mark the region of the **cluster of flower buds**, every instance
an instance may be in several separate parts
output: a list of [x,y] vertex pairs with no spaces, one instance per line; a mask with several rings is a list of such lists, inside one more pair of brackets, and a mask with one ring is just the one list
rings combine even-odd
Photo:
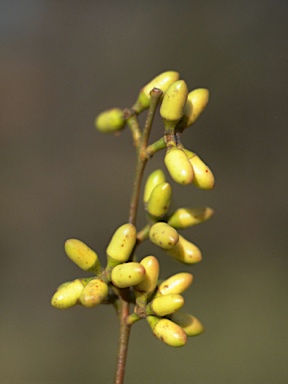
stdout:
[[[80,240],[72,239],[65,241],[65,252],[70,259],[83,270],[92,273],[94,277],[80,278],[60,285],[52,298],[52,306],[61,309],[69,308],[78,304],[90,308],[103,303],[113,303],[116,308],[122,289],[134,307],[134,312],[127,317],[127,324],[131,325],[141,319],[146,319],[154,335],[160,340],[173,347],[179,347],[185,344],[188,336],[194,336],[203,332],[203,326],[196,317],[180,311],[184,304],[183,292],[192,284],[193,276],[187,272],[178,273],[163,281],[159,280],[159,262],[155,256],[149,255],[138,262],[135,255],[135,248],[143,241],[148,239],[174,259],[185,264],[193,264],[202,260],[202,254],[198,247],[177,232],[203,222],[212,217],[213,211],[210,207],[186,207],[170,212],[172,196],[172,187],[161,169],[157,169],[148,176],[145,186],[143,197],[144,207],[147,213],[147,224],[139,233],[132,223],[124,223],[114,233],[106,249],[106,267],[102,267],[97,254]],[[137,115],[152,105],[153,91],[157,90],[160,103],[160,113],[164,126],[164,133],[160,140],[150,146],[151,151],[146,153],[147,157],[161,149],[166,149],[164,161],[167,170],[173,180],[182,185],[192,184],[201,189],[212,189],[214,185],[214,176],[209,167],[193,152],[185,148],[181,142],[181,135],[186,128],[194,124],[205,108],[209,98],[209,90],[202,88],[196,89],[189,93],[186,83],[179,78],[179,72],[167,71],[156,77],[141,89],[135,103],[129,111],[115,108],[103,112],[95,120],[96,129],[104,133],[114,133],[120,131],[128,124],[131,129],[135,145],[140,153],[141,134],[137,120]]]

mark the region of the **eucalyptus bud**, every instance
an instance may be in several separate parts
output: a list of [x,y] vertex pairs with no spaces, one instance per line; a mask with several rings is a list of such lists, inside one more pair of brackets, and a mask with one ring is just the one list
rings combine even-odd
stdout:
[[184,107],[186,103],[188,94],[188,89],[186,83],[182,80],[178,80],[169,86],[164,96],[160,109],[160,114],[163,120],[164,120],[165,128],[171,128],[176,125],[177,122],[183,117],[184,111]]
[[211,170],[199,157],[199,156],[192,152],[185,149],[183,151],[185,152],[192,167],[194,172],[194,177],[192,183],[197,187],[203,189],[213,189],[215,184],[215,181],[214,176]]
[[113,108],[113,109],[108,110],[101,113],[96,117],[95,122],[96,129],[103,133],[113,133],[119,131],[123,129],[125,125],[125,121],[123,112],[122,110],[117,108]]
[[152,256],[147,256],[141,260],[140,264],[144,267],[146,273],[142,281],[138,284],[133,287],[136,297],[136,301],[138,306],[143,308],[145,306],[148,299],[151,295],[155,291],[159,274],[159,263],[156,257]]
[[147,316],[147,320],[154,335],[160,340],[166,344],[173,347],[180,347],[186,344],[187,340],[187,336],[183,329],[172,321],[166,318],[160,318],[156,316]]
[[192,264],[200,262],[202,259],[202,255],[200,250],[197,246],[190,242],[186,240],[183,236],[179,235],[179,240],[177,244],[171,249],[167,249],[166,252],[176,260],[186,264]]
[[164,222],[159,222],[155,224],[150,228],[149,235],[150,241],[161,248],[167,250],[173,248],[177,243],[179,239],[179,236],[177,231],[172,227],[166,223]]
[[160,296],[155,298],[150,302],[149,303],[146,308],[146,314],[149,315],[165,316],[166,315],[171,314],[179,310],[184,304],[184,299],[181,295],[172,293],[173,294],[168,294],[164,296]]
[[131,262],[127,263],[121,264],[113,268],[111,275],[111,277],[113,285],[119,288],[125,288],[133,286],[138,284],[142,282],[144,278],[146,272],[145,269],[140,263],[136,262]]
[[133,106],[132,109],[137,113],[139,113],[150,106],[150,93],[153,88],[157,88],[159,89],[164,93],[166,92],[169,86],[177,80],[179,79],[179,73],[174,71],[166,71],[168,72],[164,72],[157,76],[153,79],[141,89],[136,102]]
[[203,222],[207,220],[212,216],[214,212],[211,208],[207,207],[199,207],[195,208],[180,208],[175,211],[169,218],[168,220],[168,224],[177,229],[184,229],[191,226],[202,223]]
[[186,290],[191,284],[193,280],[193,278],[192,274],[183,272],[182,273],[178,273],[172,276],[161,283],[158,288],[158,292],[163,295],[178,294],[179,294]]
[[193,180],[194,174],[193,169],[190,163],[186,154],[183,150],[173,146],[168,148],[164,159],[165,164],[170,175],[174,181],[180,184],[185,185],[190,184]]
[[148,201],[154,188],[159,184],[160,184],[166,181],[164,173],[161,169],[158,169],[154,171],[149,175],[145,184],[144,192],[143,197],[144,204],[146,204]]
[[52,306],[59,309],[64,309],[69,308],[76,305],[77,304],[81,294],[83,290],[83,285],[80,279],[77,279],[69,283],[65,283],[61,285],[53,296],[51,302]]
[[172,321],[178,325],[183,329],[187,336],[195,336],[200,334],[204,332],[204,327],[200,321],[195,317],[189,314],[177,311],[170,316],[169,316]]
[[172,188],[170,184],[166,182],[157,185],[153,190],[148,201],[147,206],[147,210],[149,214],[155,217],[160,218],[164,216],[167,212],[170,206],[171,201],[172,197]]
[[85,271],[90,271],[96,274],[100,273],[101,267],[99,259],[97,254],[84,243],[82,241],[75,239],[70,239],[65,242],[65,251],[68,257],[78,266]]
[[181,122],[180,121],[181,126],[187,127],[192,125],[198,118],[206,107],[207,104],[209,99],[209,92],[207,89],[203,88],[197,88],[199,89],[195,89],[188,94],[187,101],[184,108],[184,116]]
[[100,279],[97,278],[90,281],[84,288],[80,296],[80,301],[82,305],[88,308],[94,307],[98,305],[107,297],[108,293],[108,287],[106,283]]

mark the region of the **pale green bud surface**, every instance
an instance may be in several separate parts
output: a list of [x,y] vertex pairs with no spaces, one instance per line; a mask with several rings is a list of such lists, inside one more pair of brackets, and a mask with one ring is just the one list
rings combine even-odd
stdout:
[[154,335],[160,340],[166,344],[173,347],[180,347],[186,344],[187,340],[187,335],[181,327],[170,320],[165,318],[160,319],[156,316],[147,316],[147,320],[151,328]]
[[160,247],[167,250],[173,248],[178,243],[179,237],[178,232],[172,227],[166,223],[164,222],[158,222],[151,227],[149,233],[149,237],[151,242]]
[[163,295],[178,294],[179,294],[186,290],[191,284],[193,280],[193,278],[192,274],[184,272],[182,272],[174,275],[164,281],[160,284],[157,291]]
[[97,254],[84,243],[82,241],[75,239],[70,239],[65,242],[65,251],[68,257],[80,268],[85,271],[92,271],[96,273],[100,272],[101,268],[99,260]]
[[164,173],[161,169],[158,169],[154,171],[149,175],[145,184],[144,192],[143,197],[144,204],[146,204],[148,201],[154,188],[159,184],[160,184],[166,181]]
[[136,241],[136,227],[132,224],[128,223],[119,227],[115,232],[106,250],[108,258],[108,263],[110,262],[114,266],[120,263],[126,262],[129,258],[135,245]]
[[171,315],[171,320],[181,327],[183,329],[187,336],[195,336],[200,334],[204,332],[204,327],[200,321],[195,317],[189,314],[181,312],[176,312]]
[[199,88],[192,91],[188,93],[187,101],[184,108],[185,124],[186,128],[187,127],[193,124],[198,118],[201,114],[205,108],[208,102],[209,98],[209,92],[207,89],[203,88]]
[[193,169],[184,151],[176,147],[172,147],[167,150],[164,160],[165,164],[170,175],[174,181],[180,184],[185,185],[190,184],[193,180],[194,174]]
[[168,254],[174,258],[175,259],[183,263],[188,264],[192,264],[200,262],[202,259],[202,255],[200,250],[197,246],[190,242],[186,240],[183,236],[179,235],[179,240],[177,244],[171,249],[166,250]]
[[51,302],[52,306],[59,309],[64,309],[69,308],[76,305],[77,304],[81,294],[83,290],[83,285],[79,279],[77,279],[69,283],[65,283],[61,285],[53,296]]
[[137,100],[133,107],[134,110],[138,113],[139,113],[143,110],[148,108],[150,105],[150,93],[154,87],[159,89],[164,93],[166,92],[169,86],[177,80],[179,79],[179,73],[174,71],[167,71],[160,74],[154,78],[147,84],[142,88],[140,92]]
[[215,182],[214,176],[210,168],[200,159],[198,155],[185,149],[183,150],[186,154],[193,169],[194,173],[194,177],[192,183],[197,187],[201,189],[212,189],[214,188]]
[[177,294],[168,294],[164,296],[160,296],[155,298],[147,305],[146,312],[148,315],[153,314],[159,316],[163,316],[174,313],[175,312],[181,308],[184,304],[184,299],[181,295]]
[[94,307],[98,305],[107,297],[108,293],[108,287],[106,283],[99,279],[93,279],[85,286],[82,292],[80,297],[80,301],[82,305],[88,308]]
[[207,220],[212,216],[214,212],[211,208],[207,207],[198,207],[194,208],[180,208],[173,213],[168,220],[168,224],[175,228],[180,229],[184,229],[191,226],[202,223],[203,222]]
[[167,121],[171,121],[175,122],[179,121],[182,117],[184,113],[184,107],[186,103],[188,94],[188,89],[186,83],[182,80],[178,80],[169,86],[164,96],[160,109],[160,114],[163,119]]
[[138,301],[137,301],[140,306],[145,305],[146,301],[156,288],[159,274],[159,263],[156,257],[152,256],[147,256],[142,259],[140,263],[145,269],[145,275],[142,281],[138,284],[133,287]]
[[172,188],[170,184],[166,182],[162,182],[164,183],[159,184],[154,188],[148,201],[147,208],[148,213],[153,216],[159,218],[165,215],[169,209],[172,197]]
[[122,109],[114,108],[103,112],[96,117],[95,122],[95,126],[100,132],[105,133],[113,133],[117,131],[119,131],[123,129],[125,125],[125,122]]
[[121,288],[125,288],[133,286],[138,284],[142,282],[144,278],[146,272],[145,269],[140,263],[136,262],[131,262],[127,263],[121,264],[113,268],[111,275],[112,282],[116,287]]

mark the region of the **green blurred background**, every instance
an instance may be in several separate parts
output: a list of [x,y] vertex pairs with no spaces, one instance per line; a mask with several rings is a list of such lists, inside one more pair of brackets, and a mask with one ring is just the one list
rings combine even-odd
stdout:
[[[184,270],[194,274],[194,283],[185,295],[185,309],[200,318],[206,326],[206,333],[179,349],[169,348],[153,337],[145,321],[137,323],[132,330],[125,383],[175,384],[253,384],[284,383],[288,382],[287,317],[287,151],[288,2],[283,0],[179,1],[7,1],[0,3],[0,83],[1,255],[0,379],[3,384],[109,383],[113,381],[118,332],[117,320],[113,308],[105,307],[89,310],[79,307],[62,312],[50,307],[50,297],[61,282],[85,275],[64,256],[63,243],[67,238],[78,237],[99,252],[104,262],[105,247],[115,228],[126,221],[135,159],[130,133],[126,131],[118,137],[102,135],[94,130],[94,117],[104,109],[116,106],[123,108],[132,105],[140,87],[161,71],[177,69],[190,88],[208,87],[211,95],[208,107],[195,126],[184,134],[184,145],[198,153],[212,168],[216,177],[215,191],[199,191],[192,187],[174,186],[174,207],[208,205],[215,209],[215,217],[201,226],[185,230],[184,234],[201,248],[205,259],[199,265],[191,267],[178,264],[148,244],[142,247],[139,256],[155,253],[159,257],[163,278]],[[162,151],[151,160],[148,171],[163,165]],[[157,139],[162,128],[159,122],[152,136]]]

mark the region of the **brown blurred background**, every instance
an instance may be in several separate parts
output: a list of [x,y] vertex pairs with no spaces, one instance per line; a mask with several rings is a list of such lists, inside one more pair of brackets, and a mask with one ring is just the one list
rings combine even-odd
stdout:
[[[178,70],[190,88],[208,87],[211,95],[208,107],[193,129],[184,133],[184,145],[198,153],[213,169],[217,182],[214,192],[204,192],[188,187],[174,186],[174,207],[208,205],[215,209],[215,217],[205,224],[185,231],[184,235],[201,247],[204,261],[195,267],[182,266],[147,244],[138,252],[141,257],[151,252],[159,255],[163,278],[180,271],[192,271],[195,281],[186,295],[185,309],[200,318],[206,326],[205,335],[192,339],[183,349],[171,349],[154,338],[144,320],[132,328],[126,383],[236,384],[283,383],[288,381],[287,320],[287,148],[288,2],[283,0],[205,1],[34,1],[4,1],[0,5],[0,78],[1,256],[0,379],[3,384],[108,383],[113,381],[118,332],[117,320],[112,307],[101,307],[91,310],[78,307],[63,312],[50,307],[51,295],[61,282],[85,275],[64,255],[63,244],[67,238],[77,237],[99,252],[104,263],[105,248],[115,228],[126,221],[135,159],[128,129],[119,137],[102,135],[94,130],[94,117],[104,109],[116,106],[123,108],[132,105],[140,87],[160,72],[171,69]],[[152,159],[147,170],[163,165],[163,152]],[[159,137],[162,124],[156,124],[153,138]]]

